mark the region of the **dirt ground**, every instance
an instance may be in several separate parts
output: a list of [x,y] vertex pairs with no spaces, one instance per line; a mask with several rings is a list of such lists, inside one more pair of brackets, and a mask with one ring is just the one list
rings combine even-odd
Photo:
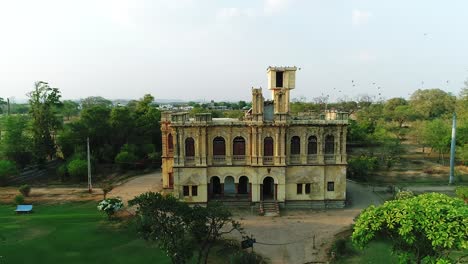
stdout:
[[[352,182],[348,182],[348,196],[352,202],[348,208],[344,209],[312,210],[281,210],[281,217],[268,217],[236,212],[237,218],[241,223],[248,235],[252,235],[257,242],[254,246],[254,250],[269,259],[271,263],[276,264],[289,263],[287,264],[305,263],[326,262],[328,258],[327,253],[330,246],[334,239],[335,235],[349,228],[352,223],[354,218],[359,214],[362,209],[372,204],[379,205],[386,197],[382,197],[372,192],[372,187],[363,186]],[[315,250],[314,247],[314,235],[315,237]]]
[[[99,188],[94,188],[91,194],[89,193],[87,188],[79,187],[34,187],[33,185],[30,196],[25,198],[25,203],[50,203],[77,201],[98,201],[103,199],[103,191]],[[140,194],[149,191],[153,191],[158,192],[162,190],[162,181],[160,172],[153,172],[155,173],[146,174],[131,178],[121,182],[117,183],[113,190],[106,196],[111,197],[121,197],[126,202],[131,199]],[[12,203],[15,196],[19,194],[17,187],[0,187],[0,203]]]

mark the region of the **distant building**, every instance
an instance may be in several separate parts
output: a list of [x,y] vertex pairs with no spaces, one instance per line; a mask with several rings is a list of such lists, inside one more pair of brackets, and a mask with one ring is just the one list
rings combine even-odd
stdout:
[[163,150],[162,161],[163,187],[172,190],[173,194],[180,199],[190,203],[205,203],[211,200],[221,200],[225,202],[245,201],[261,204],[269,199],[279,206],[309,208],[343,207],[346,199],[346,138],[348,119],[347,113],[333,111],[316,117],[308,115],[292,116],[289,111],[290,99],[290,91],[295,88],[296,67],[269,67],[267,72],[268,76],[268,86],[272,93],[272,101],[264,101],[261,88],[252,88],[252,107],[242,120],[227,118],[212,118],[210,113],[198,114],[190,119],[188,113],[164,112],[161,119],[162,141]]

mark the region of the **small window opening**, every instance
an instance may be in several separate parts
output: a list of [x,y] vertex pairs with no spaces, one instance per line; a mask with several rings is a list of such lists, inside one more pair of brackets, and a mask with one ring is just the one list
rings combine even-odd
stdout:
[[276,87],[283,87],[283,72],[276,72]]

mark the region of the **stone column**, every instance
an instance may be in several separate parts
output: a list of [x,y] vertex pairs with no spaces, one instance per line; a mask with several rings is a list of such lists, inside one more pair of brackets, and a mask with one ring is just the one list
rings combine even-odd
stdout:
[[302,130],[301,137],[300,151],[301,163],[303,164],[307,164],[307,132],[305,129],[303,132]]
[[227,134],[226,141],[226,151],[225,155],[226,159],[226,164],[228,165],[232,165],[232,131],[232,127],[229,127],[228,136]]
[[317,140],[317,161],[318,164],[324,164],[324,134],[325,132],[323,127],[320,127],[318,131]]

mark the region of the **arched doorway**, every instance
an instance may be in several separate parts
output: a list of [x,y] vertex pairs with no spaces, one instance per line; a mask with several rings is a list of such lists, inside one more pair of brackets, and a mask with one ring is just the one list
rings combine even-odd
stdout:
[[263,188],[262,192],[263,200],[271,200],[275,199],[275,188],[274,179],[271,177],[266,177],[263,181]]
[[234,178],[231,176],[227,176],[224,180],[224,195],[227,196],[235,196],[236,192],[235,191],[235,187]]
[[212,176],[210,180],[210,191],[212,199],[214,197],[221,196],[222,192],[221,184],[220,182],[220,178],[216,176]]
[[238,193],[239,194],[248,194],[250,191],[249,184],[249,180],[247,176],[242,176],[239,178]]

